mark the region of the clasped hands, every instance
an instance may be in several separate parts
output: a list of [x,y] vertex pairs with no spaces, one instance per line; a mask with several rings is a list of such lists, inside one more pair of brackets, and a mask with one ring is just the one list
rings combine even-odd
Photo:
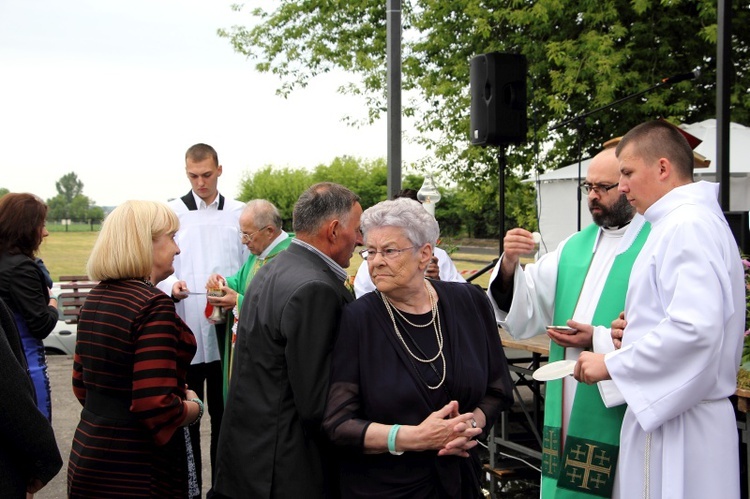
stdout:
[[[414,442],[419,442],[418,447],[410,450],[438,450],[438,456],[454,455],[464,457],[469,457],[468,451],[477,445],[477,441],[473,439],[481,434],[485,422],[483,413],[479,411],[460,414],[458,401],[453,400],[437,411],[432,413],[418,425],[407,430],[414,430]],[[476,422],[476,427],[471,423]],[[401,429],[402,433],[406,427]]]

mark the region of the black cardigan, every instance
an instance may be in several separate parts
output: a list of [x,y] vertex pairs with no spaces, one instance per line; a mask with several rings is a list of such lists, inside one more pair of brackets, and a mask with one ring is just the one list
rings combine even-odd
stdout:
[[49,294],[44,273],[34,260],[24,255],[3,253],[0,257],[0,297],[13,313],[19,313],[25,321],[31,335],[38,340],[42,340],[47,337],[57,324],[58,318],[57,308],[49,305]]
[[26,485],[30,479],[37,478],[45,484],[57,474],[62,466],[62,461],[51,425],[37,408],[33,385],[28,375],[26,361],[12,314],[4,302],[0,299],[0,404],[3,417],[0,427],[0,489],[4,498],[26,498]]

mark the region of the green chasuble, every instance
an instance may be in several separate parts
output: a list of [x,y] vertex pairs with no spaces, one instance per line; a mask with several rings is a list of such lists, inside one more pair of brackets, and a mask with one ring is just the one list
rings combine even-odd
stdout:
[[[251,254],[247,260],[239,270],[233,275],[225,278],[227,286],[238,293],[236,309],[241,310],[242,305],[246,291],[255,274],[260,267],[269,261],[280,252],[288,248],[294,236],[294,233],[287,233],[288,237],[276,245],[263,260],[259,259],[257,255]],[[225,403],[227,393],[233,357],[233,327],[235,320],[232,309],[227,315],[226,324],[227,331],[225,335],[224,346],[225,355],[223,359],[223,383],[224,397]]]
[[[619,448],[620,430],[626,405],[606,409],[596,385],[577,384],[564,450],[560,448],[563,401],[563,379],[547,382],[544,418],[542,460],[542,499],[611,497]],[[554,324],[565,324],[573,315],[594,254],[593,250],[600,227],[592,224],[570,238],[563,248],[560,257],[555,299]],[[592,319],[592,325],[609,327],[624,308],[625,298],[632,266],[650,231],[650,224],[645,223],[629,248],[616,256],[606,281]],[[550,341],[550,362],[564,359],[566,349]]]

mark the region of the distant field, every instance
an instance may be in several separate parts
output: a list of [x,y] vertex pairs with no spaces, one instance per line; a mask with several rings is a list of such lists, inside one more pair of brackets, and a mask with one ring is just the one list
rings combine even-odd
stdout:
[[61,275],[81,275],[86,274],[86,262],[99,232],[51,232],[50,235],[45,239],[40,249],[39,255],[44,261],[51,274],[53,280],[58,281]]
[[101,229],[101,224],[81,224],[79,223],[67,225],[63,225],[59,223],[49,222],[45,225],[49,233],[68,232],[97,232]]
[[[45,240],[40,249],[40,255],[55,281],[62,275],[80,275],[86,273],[86,262],[99,232],[83,231],[73,231],[71,225],[71,231],[67,232],[50,231],[50,235]],[[459,271],[470,271],[479,270],[493,259],[496,255],[478,254],[458,249],[453,255],[453,259]],[[361,262],[360,257],[356,254],[352,257],[351,265],[348,270],[351,275],[355,274]],[[489,271],[475,280],[474,283],[486,288],[489,277]]]

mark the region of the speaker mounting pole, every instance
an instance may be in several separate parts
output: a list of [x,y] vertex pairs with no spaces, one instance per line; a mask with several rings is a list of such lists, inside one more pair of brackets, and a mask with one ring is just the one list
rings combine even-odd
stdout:
[[503,256],[504,248],[503,240],[505,232],[504,224],[505,220],[505,172],[507,164],[506,149],[506,144],[500,144],[498,148],[498,153],[497,157],[498,163],[498,169],[499,215],[499,256]]

